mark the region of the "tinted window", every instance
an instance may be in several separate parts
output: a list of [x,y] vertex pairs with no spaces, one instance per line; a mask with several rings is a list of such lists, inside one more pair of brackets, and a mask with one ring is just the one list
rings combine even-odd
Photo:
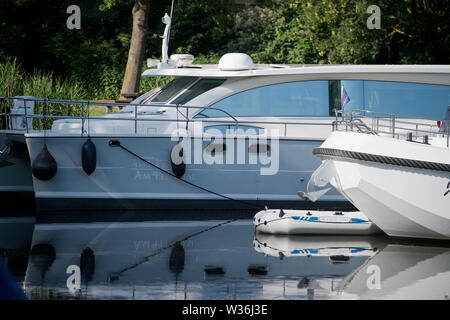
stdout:
[[[241,92],[226,98],[214,104],[211,107],[223,109],[234,116],[329,116],[329,100],[328,81],[303,81],[301,82],[292,82],[282,83],[260,87]],[[221,111],[204,109],[197,117],[225,117]]]
[[437,119],[441,119],[444,115],[447,108],[450,104],[450,86],[440,85],[411,83],[379,81],[342,80],[341,83],[344,87],[351,101],[343,109],[347,111],[358,109],[419,117]]
[[216,87],[222,84],[225,80],[226,79],[202,79],[193,85],[189,88],[172,102],[174,104],[184,104],[189,101],[193,99],[199,95]]
[[150,100],[153,102],[166,102],[168,101],[174,96],[187,86],[193,82],[198,78],[192,77],[181,77],[176,79],[175,79],[163,87],[161,92],[160,92]]

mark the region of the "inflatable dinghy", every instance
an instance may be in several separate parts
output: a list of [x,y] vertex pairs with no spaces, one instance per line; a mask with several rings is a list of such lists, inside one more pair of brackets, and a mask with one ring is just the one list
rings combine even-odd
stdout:
[[359,211],[351,212],[321,211],[270,209],[259,211],[254,217],[253,222],[257,230],[265,233],[274,234],[329,234],[366,235],[381,233],[380,229],[363,214]]

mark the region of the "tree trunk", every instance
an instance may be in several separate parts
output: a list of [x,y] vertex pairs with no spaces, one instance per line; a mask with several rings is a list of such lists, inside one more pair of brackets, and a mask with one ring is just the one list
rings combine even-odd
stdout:
[[133,17],[133,23],[132,34],[127,64],[122,87],[120,99],[126,99],[125,94],[131,94],[139,92],[139,87],[143,61],[144,60],[145,46],[147,34],[148,22],[148,15],[150,7],[150,0],[135,0],[135,4],[132,11]]

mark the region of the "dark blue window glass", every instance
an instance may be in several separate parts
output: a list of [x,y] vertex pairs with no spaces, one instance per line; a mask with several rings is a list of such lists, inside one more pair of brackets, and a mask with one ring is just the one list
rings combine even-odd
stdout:
[[450,104],[450,86],[442,85],[412,83],[380,81],[342,80],[341,82],[350,98],[350,102],[345,106],[344,110],[348,111],[356,109],[397,114],[423,118],[440,119],[443,117],[447,108]]
[[[211,107],[223,109],[234,116],[329,116],[329,102],[328,81],[303,81],[299,82],[288,82],[265,86],[252,89],[237,93],[214,104]],[[197,117],[224,117],[224,114],[216,110],[212,110],[204,109]]]

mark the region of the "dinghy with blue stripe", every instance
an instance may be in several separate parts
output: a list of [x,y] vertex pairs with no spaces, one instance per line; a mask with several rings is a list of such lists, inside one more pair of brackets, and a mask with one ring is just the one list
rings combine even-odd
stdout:
[[319,217],[309,216],[291,216],[292,219],[298,221],[320,222],[327,223],[331,223],[329,222],[336,223],[371,223],[369,222],[371,221],[358,218],[352,218],[344,220],[342,219],[334,219],[334,221],[330,221],[330,220],[323,217],[320,219]]
[[295,220],[309,221],[313,222],[314,221],[319,221],[318,217],[313,217],[303,216],[299,217],[301,216],[292,216],[291,218]]
[[323,255],[328,256],[334,254],[346,254],[348,255],[353,254],[362,253],[368,250],[373,250],[373,249],[367,246],[368,247],[360,248],[330,248],[310,249],[312,248],[304,249],[295,249],[290,252],[291,255],[302,255],[306,256],[319,255]]
[[291,254],[295,254],[308,255],[312,255],[320,253],[318,249],[296,249],[292,251]]
[[363,235],[379,233],[382,231],[362,213],[358,211],[348,212],[301,210],[275,209],[267,209],[261,211],[256,214],[253,220],[256,229],[262,232],[274,234],[352,234]]

